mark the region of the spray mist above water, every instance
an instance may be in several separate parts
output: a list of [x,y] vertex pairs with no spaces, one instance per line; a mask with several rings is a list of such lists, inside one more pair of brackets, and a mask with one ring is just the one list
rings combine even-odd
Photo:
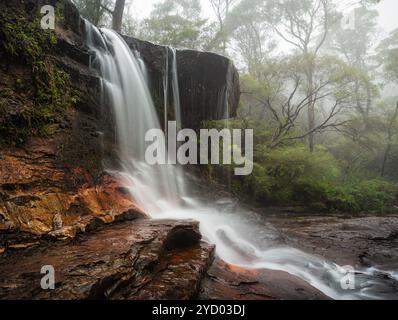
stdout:
[[[188,182],[184,177],[184,172],[178,166],[166,165],[150,166],[145,163],[145,135],[148,130],[161,127],[148,86],[145,65],[137,53],[132,52],[121,36],[112,30],[104,29],[99,30],[86,21],[87,44],[93,55],[92,65],[101,74],[103,94],[113,109],[116,124],[120,170],[110,172],[127,181],[131,194],[140,206],[155,219],[193,219],[199,221],[204,239],[216,245],[217,255],[228,263],[247,268],[281,270],[302,279],[328,296],[335,299],[374,299],[397,298],[397,293],[392,291],[388,285],[396,277],[396,273],[382,271],[375,268],[355,271],[355,290],[344,290],[341,280],[347,271],[335,264],[299,250],[269,241],[276,231],[268,226],[258,226],[246,210],[235,206],[228,206],[228,200],[221,200],[209,205],[209,200],[203,201],[189,196],[187,189]],[[173,95],[175,120],[180,121],[180,108],[179,101],[176,50],[168,49],[167,68],[164,81],[165,85],[165,109],[167,105],[168,89],[170,80]]]

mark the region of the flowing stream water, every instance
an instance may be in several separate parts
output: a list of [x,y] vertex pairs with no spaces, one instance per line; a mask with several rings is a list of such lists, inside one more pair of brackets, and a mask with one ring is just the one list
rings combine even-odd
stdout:
[[[130,192],[139,205],[154,219],[193,219],[200,222],[200,228],[204,239],[216,245],[217,255],[228,263],[251,269],[268,269],[284,271],[304,280],[333,299],[374,299],[397,298],[397,293],[387,289],[386,281],[398,280],[397,273],[384,271],[374,268],[355,270],[355,290],[343,290],[341,280],[346,270],[336,264],[294,248],[271,241],[274,230],[266,226],[260,226],[250,218],[250,214],[242,209],[231,209],[229,200],[222,199],[212,202],[191,196],[186,187],[188,183],[181,168],[170,165],[149,166],[145,161],[145,133],[150,129],[161,127],[148,86],[145,65],[137,53],[132,52],[121,36],[111,30],[105,29],[100,30],[86,22],[86,40],[93,56],[92,67],[97,69],[102,78],[103,95],[107,98],[113,108],[116,123],[118,152],[120,160],[120,170],[110,172],[128,181]],[[179,101],[176,50],[168,49],[168,55],[172,55],[171,59],[167,58],[168,70],[165,75],[165,108],[167,104],[169,81],[172,81],[172,91],[176,116],[178,123],[180,110]]]

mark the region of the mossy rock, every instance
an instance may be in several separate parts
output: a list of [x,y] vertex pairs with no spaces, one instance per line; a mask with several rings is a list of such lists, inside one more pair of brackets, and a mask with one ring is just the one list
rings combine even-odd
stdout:
[[[11,145],[22,145],[29,136],[45,136],[53,134],[54,126],[62,120],[65,110],[75,105],[79,99],[79,94],[72,88],[69,75],[58,67],[54,55],[57,43],[57,37],[55,31],[41,29],[39,17],[32,19],[28,18],[23,12],[15,12],[15,8],[0,11],[0,47],[3,57],[1,66],[5,71],[0,82],[0,143]],[[15,79],[15,69],[23,69],[23,74]]]

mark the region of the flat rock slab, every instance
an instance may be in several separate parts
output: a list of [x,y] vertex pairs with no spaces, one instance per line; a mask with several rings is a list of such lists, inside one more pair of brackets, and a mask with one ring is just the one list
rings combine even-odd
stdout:
[[357,267],[362,267],[375,266],[387,270],[389,269],[394,270],[398,269],[398,215],[381,215],[365,216],[344,214],[340,215],[288,213],[281,213],[268,215],[267,220],[287,236],[291,245],[301,248],[310,253],[314,253],[324,257],[341,265],[351,265]]
[[[0,259],[0,299],[132,299],[149,298],[166,299],[177,298],[186,299],[193,298],[198,290],[205,271],[212,261],[214,248],[201,242],[201,237],[198,228],[198,223],[193,221],[141,220],[121,223],[104,228],[92,233],[84,234],[72,242],[66,243],[49,243],[47,247],[42,247],[5,256]],[[44,265],[52,265],[55,270],[55,290],[45,290],[41,289],[41,280],[44,275],[39,272]]]
[[279,271],[246,269],[230,265],[217,258],[209,270],[206,277],[203,281],[202,289],[200,295],[201,299],[222,300],[296,300],[322,300],[329,299],[325,295],[304,281],[285,272]]

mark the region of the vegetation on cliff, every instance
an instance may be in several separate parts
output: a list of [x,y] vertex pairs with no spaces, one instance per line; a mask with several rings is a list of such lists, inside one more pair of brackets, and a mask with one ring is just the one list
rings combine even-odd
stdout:
[[14,12],[15,8],[5,9],[0,12],[0,51],[2,58],[1,67],[4,71],[0,81],[0,143],[11,145],[22,145],[30,135],[47,136],[52,134],[57,124],[61,123],[66,109],[74,105],[78,99],[78,94],[71,87],[69,75],[58,66],[53,56],[57,39],[55,32],[51,30],[44,30],[40,28],[40,18],[30,19],[22,13]]

